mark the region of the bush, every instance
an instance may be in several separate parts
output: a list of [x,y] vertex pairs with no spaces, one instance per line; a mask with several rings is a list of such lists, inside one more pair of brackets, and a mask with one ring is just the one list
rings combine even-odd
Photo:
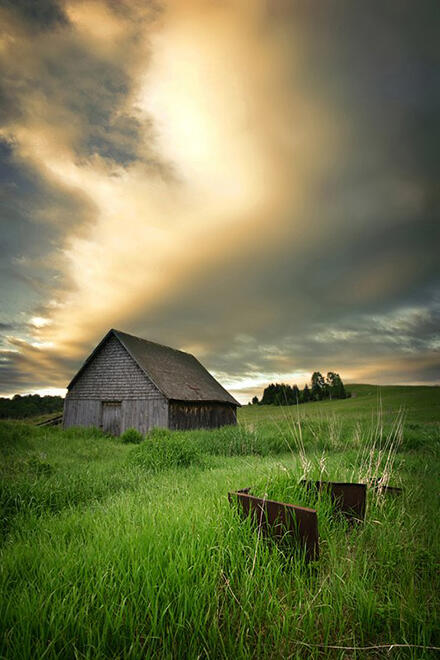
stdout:
[[144,440],[144,436],[141,432],[134,428],[128,428],[121,436],[121,441],[126,444],[130,443],[131,444],[140,444]]

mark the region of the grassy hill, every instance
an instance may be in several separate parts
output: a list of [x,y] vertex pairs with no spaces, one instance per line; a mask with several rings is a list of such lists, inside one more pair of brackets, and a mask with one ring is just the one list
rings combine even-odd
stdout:
[[[363,384],[350,384],[345,387],[353,394],[351,399],[307,403],[299,406],[297,412],[302,418],[336,414],[344,419],[369,419],[381,409],[385,416],[395,415],[401,410],[405,411],[406,420],[411,423],[427,423],[440,421],[440,386],[382,386]],[[240,419],[246,422],[268,418],[281,419],[286,415],[286,411],[290,413],[297,407],[259,406],[244,406],[240,411]]]
[[[382,406],[378,405],[378,388],[366,385],[349,386],[357,396],[349,400],[309,404],[290,408],[245,406],[239,412],[240,426],[212,431],[173,433],[163,431],[150,434],[141,445],[132,446],[93,430],[38,428],[19,422],[0,423],[0,515],[2,538],[0,549],[0,657],[135,658],[328,658],[354,657],[435,658],[440,644],[440,531],[437,523],[440,513],[440,388],[381,388]],[[261,538],[249,523],[241,520],[227,502],[227,491],[251,485],[255,494],[317,508],[321,551],[320,561],[307,566],[294,548],[288,553]],[[353,527],[334,517],[327,497],[316,498],[297,485],[301,477],[367,481],[385,473],[390,483],[404,487],[403,497],[386,498],[369,491],[366,521]]]

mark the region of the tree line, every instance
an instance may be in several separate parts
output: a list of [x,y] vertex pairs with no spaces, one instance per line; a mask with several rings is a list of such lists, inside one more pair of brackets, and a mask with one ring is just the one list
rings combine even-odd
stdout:
[[251,403],[254,405],[291,405],[313,401],[320,401],[328,399],[342,399],[349,398],[351,394],[347,392],[340,376],[334,372],[328,372],[326,378],[319,372],[313,372],[310,387],[307,383],[302,391],[295,385],[273,383],[265,388],[261,400],[254,396]]
[[56,412],[62,412],[64,399],[60,396],[51,396],[49,395],[41,396],[37,394],[22,395],[16,394],[12,399],[8,398],[0,398],[0,419],[5,419],[9,418],[16,419],[21,419]]

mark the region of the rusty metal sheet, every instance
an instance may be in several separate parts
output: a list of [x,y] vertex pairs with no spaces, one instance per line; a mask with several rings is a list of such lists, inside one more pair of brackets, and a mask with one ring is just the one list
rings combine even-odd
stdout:
[[307,490],[314,489],[318,491],[327,490],[329,493],[335,509],[346,517],[351,520],[364,520],[366,507],[366,485],[358,483],[329,482],[323,481],[312,481],[304,480],[299,483],[305,486]]
[[398,487],[389,486],[381,483],[382,479],[381,477],[372,480],[371,484],[371,488],[374,490],[383,492],[388,494],[395,495],[399,495],[403,493],[403,489]]
[[264,535],[272,536],[279,540],[288,536],[294,539],[305,549],[306,560],[316,560],[319,556],[319,543],[317,515],[316,510],[261,498],[252,495],[243,491],[227,493],[230,503],[238,502],[241,512],[246,516],[251,515]]

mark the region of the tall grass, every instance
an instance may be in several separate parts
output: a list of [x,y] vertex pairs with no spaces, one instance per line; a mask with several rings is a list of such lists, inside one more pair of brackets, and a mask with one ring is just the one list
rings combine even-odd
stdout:
[[[422,448],[405,449],[404,415],[396,413],[391,420],[379,412],[368,422],[345,424],[331,414],[304,420],[294,408],[281,420],[250,421],[238,427],[192,433],[152,432],[136,447],[91,430],[31,430],[25,425],[0,425],[1,478],[4,532],[0,555],[0,658],[291,658],[348,657],[435,658],[440,644],[439,514],[440,504],[433,495],[440,487],[436,428],[423,429],[428,441]],[[319,561],[306,565],[299,554],[260,538],[248,520],[242,520],[227,502],[227,491],[246,486],[262,496],[317,507],[321,550]],[[301,476],[339,480],[371,480],[380,476],[405,488],[402,498],[378,497],[369,491],[366,523],[353,527],[332,515],[331,502],[324,492],[319,498],[297,486]],[[376,647],[366,652],[355,649]]]

